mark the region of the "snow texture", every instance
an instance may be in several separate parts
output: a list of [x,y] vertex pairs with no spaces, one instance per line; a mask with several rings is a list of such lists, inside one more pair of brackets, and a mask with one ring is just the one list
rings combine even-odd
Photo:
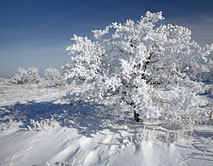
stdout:
[[67,90],[75,92],[80,90],[87,89],[87,87],[74,85],[64,88],[46,88],[46,86],[36,85],[10,85],[3,83],[0,88],[6,90],[1,92],[0,103],[1,104],[0,111],[0,165],[5,166],[27,166],[31,165],[36,166],[96,166],[105,165],[114,166],[121,165],[126,166],[133,165],[137,165],[155,166],[160,165],[164,166],[185,165],[201,166],[202,165],[209,166],[213,164],[213,125],[203,125],[192,131],[173,130],[159,123],[155,122],[138,123],[131,119],[112,121],[112,116],[106,114],[95,112],[97,105],[77,106],[72,106],[67,103],[65,98]]

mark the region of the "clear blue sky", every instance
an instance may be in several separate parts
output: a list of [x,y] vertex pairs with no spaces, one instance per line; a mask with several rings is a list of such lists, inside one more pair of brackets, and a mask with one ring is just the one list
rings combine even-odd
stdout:
[[132,19],[137,20],[148,10],[152,12],[162,11],[168,22],[189,27],[192,31],[193,38],[202,44],[213,42],[213,0],[139,0],[0,0],[0,77],[10,77],[14,75],[18,67],[24,67],[33,66],[38,68],[41,74],[44,69],[50,66],[57,68],[69,62],[70,57],[66,51],[66,47],[71,43],[70,38],[75,34],[83,36],[90,36],[93,29],[100,29],[113,22],[123,22],[127,19]]

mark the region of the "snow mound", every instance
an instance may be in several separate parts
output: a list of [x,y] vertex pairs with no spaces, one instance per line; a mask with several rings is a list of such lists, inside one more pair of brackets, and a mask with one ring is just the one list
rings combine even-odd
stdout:
[[[209,166],[213,164],[213,125],[203,125],[192,130],[174,130],[158,122],[155,123],[146,121],[137,123],[133,119],[120,119],[102,111],[97,111],[98,105],[91,105],[75,106],[70,104],[63,100],[67,90],[77,91],[80,88],[72,87],[67,87],[67,89],[52,89],[46,88],[31,87],[27,85],[21,87],[12,85],[12,87],[7,86],[8,90],[4,91],[3,95],[0,99],[1,106],[0,107],[0,165],[21,166],[100,166],[104,165],[113,166],[121,165],[125,166],[134,165],[158,166],[189,165],[198,166],[202,165]],[[113,118],[118,120],[112,120]]]

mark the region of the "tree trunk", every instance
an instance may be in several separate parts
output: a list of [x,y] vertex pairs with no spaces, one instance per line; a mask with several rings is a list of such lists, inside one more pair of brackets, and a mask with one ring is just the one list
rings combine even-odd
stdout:
[[134,110],[134,118],[136,122],[139,122],[140,118],[139,119],[139,114],[135,112],[137,111]]

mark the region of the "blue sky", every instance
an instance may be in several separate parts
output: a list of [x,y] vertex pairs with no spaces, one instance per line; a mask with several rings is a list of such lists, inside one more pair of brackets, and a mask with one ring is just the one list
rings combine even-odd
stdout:
[[213,0],[178,0],[174,1],[168,0],[0,0],[0,77],[10,77],[14,75],[18,67],[25,67],[33,66],[39,69],[39,70],[42,75],[44,69],[51,66],[57,68],[69,62],[70,57],[66,51],[66,47],[71,43],[70,38],[75,34],[83,36],[91,36],[91,30],[96,29],[100,29],[113,22],[123,22],[127,19],[132,19],[137,20],[148,10],[152,12],[162,11],[164,16],[166,17],[167,22],[175,24],[187,26],[191,29],[193,38],[201,44],[213,42]]

